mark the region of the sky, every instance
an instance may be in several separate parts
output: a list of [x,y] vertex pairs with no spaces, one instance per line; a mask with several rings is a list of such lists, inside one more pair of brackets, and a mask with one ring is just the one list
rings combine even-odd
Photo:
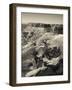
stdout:
[[63,24],[63,15],[61,14],[46,14],[32,13],[26,13],[22,12],[21,15],[21,22],[22,24],[27,23],[39,23],[52,24]]

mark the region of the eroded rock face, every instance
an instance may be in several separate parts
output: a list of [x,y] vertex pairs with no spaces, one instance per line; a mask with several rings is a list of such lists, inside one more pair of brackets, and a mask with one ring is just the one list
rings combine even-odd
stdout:
[[44,46],[41,46],[39,45],[37,50],[38,54],[37,56],[39,57],[43,57],[44,61],[45,59],[49,61],[50,59],[53,63],[53,60],[55,63],[55,59],[57,61],[56,57],[57,59],[59,57],[60,60],[60,57],[63,58],[62,55],[63,57],[63,36],[61,35],[54,35],[48,42],[48,40],[43,43],[42,41],[43,45]]
[[[34,33],[32,29],[32,35],[30,31],[29,30],[29,34],[28,32],[25,38],[24,36],[24,39],[27,40],[25,44],[21,44],[23,45],[22,48],[22,72],[25,73],[21,76],[25,76],[28,75],[27,76],[31,74],[31,76],[35,75],[33,76],[41,75],[39,76],[46,75],[51,75],[62,74],[63,72],[63,62],[60,61],[63,61],[63,34],[59,34],[47,31],[44,32],[44,28],[42,27],[41,26],[42,31],[40,34],[40,30],[35,31],[37,30],[34,31]],[[47,71],[49,70],[51,73],[44,71],[44,68],[43,70],[38,68],[43,68],[41,67],[46,67]],[[39,28],[37,27],[34,28],[33,26],[33,29],[40,29],[40,26]],[[39,74],[39,71],[43,71],[42,74]],[[30,72],[31,70],[31,73],[29,73]],[[46,74],[43,73],[45,72]],[[49,28],[51,28],[50,26]],[[34,69],[34,73],[33,71]],[[28,73],[30,74],[26,74]]]

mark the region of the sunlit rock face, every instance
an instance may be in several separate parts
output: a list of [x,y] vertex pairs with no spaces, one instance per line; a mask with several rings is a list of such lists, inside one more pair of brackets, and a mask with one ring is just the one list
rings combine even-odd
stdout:
[[63,25],[61,24],[62,25],[56,24],[43,24],[37,23],[39,24],[34,23],[30,23],[28,24],[22,25],[22,32],[21,39],[21,43],[22,47],[21,45],[22,64],[21,67],[22,65],[22,77],[25,76],[38,76],[53,75],[62,75],[63,73]]
[[[38,53],[37,56],[38,57],[43,57],[43,61],[48,61],[48,64],[51,64],[56,65],[61,57],[62,59],[63,57],[63,35],[53,35],[52,38],[49,39],[48,37],[48,40],[44,42],[44,41],[39,43],[38,41],[37,41],[39,45],[38,46],[36,49]],[[40,39],[39,41],[41,41]],[[44,38],[43,37],[43,39],[44,39]],[[46,39],[47,39],[47,38],[46,37]]]

